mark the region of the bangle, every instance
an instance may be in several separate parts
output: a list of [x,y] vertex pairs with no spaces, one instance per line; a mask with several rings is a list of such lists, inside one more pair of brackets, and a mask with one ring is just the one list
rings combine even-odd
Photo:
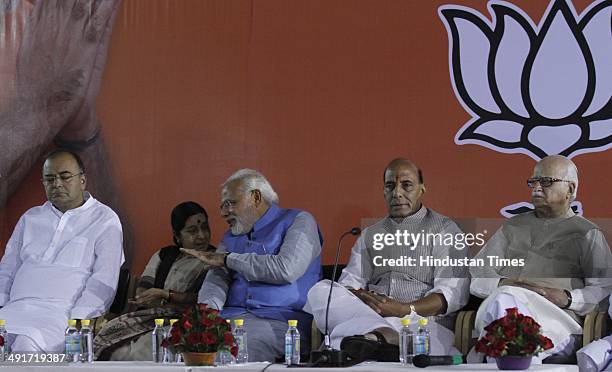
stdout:
[[227,266],[227,258],[229,254],[230,253],[227,253],[224,255],[223,264],[226,268]]
[[570,291],[565,289],[564,291],[568,299],[567,305],[564,306],[563,309],[567,309],[571,306],[572,302],[572,296]]

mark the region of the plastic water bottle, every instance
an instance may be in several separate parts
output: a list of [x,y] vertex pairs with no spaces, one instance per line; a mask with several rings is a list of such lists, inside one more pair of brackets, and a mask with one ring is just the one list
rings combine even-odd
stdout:
[[414,334],[410,328],[411,319],[401,319],[402,328],[400,332],[400,363],[403,365],[407,365],[412,364],[412,359],[414,355]]
[[[166,363],[173,363],[177,362],[177,358],[180,353],[175,355],[169,348],[164,348],[164,357],[163,362]],[[170,335],[170,333],[173,326],[178,320],[179,319],[169,319],[169,324],[167,328],[165,328],[165,334],[168,338]]]
[[244,328],[244,319],[235,319],[234,322],[235,328],[234,326],[233,334],[235,341],[236,345],[238,348],[238,353],[236,359],[236,364],[244,363],[248,363],[248,357],[247,334]]
[[427,318],[422,318],[418,320],[419,326],[418,330],[414,338],[415,339],[414,344],[414,354],[417,355],[421,354],[430,355],[430,333],[427,328],[428,320]]
[[81,349],[80,344],[80,336],[79,332],[76,327],[76,320],[71,318],[68,322],[68,326],[65,332],[65,346],[66,362],[79,362],[80,358]]
[[90,327],[90,320],[84,318],[81,322],[80,338],[81,354],[81,362],[93,363],[93,333]]
[[164,324],[164,319],[155,319],[155,327],[152,334],[152,358],[153,362],[162,363],[164,359],[164,349],[161,345],[162,341],[165,337],[165,331],[163,326]]
[[6,322],[4,319],[0,319],[0,337],[2,337],[3,342],[3,346],[0,346],[0,362],[2,362],[6,361],[6,359],[8,352],[8,340],[7,338],[8,334],[6,330]]
[[296,365],[300,363],[300,336],[299,332],[296,327],[297,327],[298,320],[288,320],[288,329],[285,335],[285,365]]

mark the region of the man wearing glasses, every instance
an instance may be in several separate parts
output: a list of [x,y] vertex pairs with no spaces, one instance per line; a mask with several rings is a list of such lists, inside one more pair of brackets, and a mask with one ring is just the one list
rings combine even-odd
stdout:
[[316,221],[310,213],[296,209],[280,208],[277,194],[264,176],[253,169],[241,169],[228,178],[223,185],[221,195],[221,213],[229,227],[215,253],[182,249],[187,253],[194,255],[213,267],[208,273],[199,292],[198,302],[223,311],[221,315],[227,319],[243,319],[247,335],[248,361],[272,361],[284,355],[284,338],[288,320],[297,319],[301,337],[302,352],[308,349],[312,316],[302,311],[308,290],[320,279],[321,273],[320,257],[322,240]]
[[45,158],[42,181],[48,200],[42,205],[30,209],[20,218],[8,243],[0,264],[0,318],[6,320],[6,328],[10,335],[7,341],[14,352],[64,352],[64,333],[68,319],[90,319],[104,314],[114,299],[120,267],[124,260],[122,245],[122,229],[118,216],[108,207],[98,201],[86,191],[86,178],[84,166],[78,155],[70,151],[60,149],[52,152]]
[[540,354],[539,361],[555,353],[557,358],[571,358],[576,349],[578,337],[572,336],[582,334],[582,316],[591,311],[598,309],[599,303],[609,295],[612,284],[612,254],[601,230],[594,224],[573,212],[569,204],[575,199],[578,186],[577,168],[572,161],[562,156],[557,155],[544,158],[536,164],[532,177],[526,183],[531,189],[532,202],[536,210],[512,217],[495,233],[476,257],[490,263],[489,256],[505,259],[513,259],[524,264],[501,266],[488,265],[470,269],[473,278],[470,289],[472,294],[485,299],[477,312],[475,328],[483,336],[483,328],[492,321],[505,315],[505,309],[517,307],[521,313],[532,316],[542,327],[543,334],[553,340],[554,348]]

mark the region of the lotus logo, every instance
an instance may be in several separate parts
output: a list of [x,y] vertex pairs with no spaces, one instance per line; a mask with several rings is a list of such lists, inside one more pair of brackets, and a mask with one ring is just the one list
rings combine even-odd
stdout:
[[451,80],[457,97],[472,119],[461,128],[456,137],[457,144],[475,143],[501,152],[526,154],[537,160],[547,155],[560,154],[570,157],[586,152],[601,151],[609,148],[612,141],[612,0],[595,2],[578,18],[570,2],[555,0],[548,8],[539,26],[535,26],[529,17],[514,5],[503,2],[490,2],[488,6],[493,16],[493,25],[481,14],[471,9],[457,6],[442,6],[439,11],[449,34]]
[[612,0],[596,1],[578,16],[572,4],[563,0],[553,0],[549,6],[538,26],[521,9],[507,2],[492,1],[487,5],[493,18],[492,22],[475,10],[463,6],[449,5],[440,7],[439,12],[449,34],[449,63],[451,79],[456,96],[463,107],[472,117],[455,135],[456,144],[476,144],[504,153],[522,153],[538,160],[548,155],[559,154],[570,157],[589,152],[604,151],[612,146]]

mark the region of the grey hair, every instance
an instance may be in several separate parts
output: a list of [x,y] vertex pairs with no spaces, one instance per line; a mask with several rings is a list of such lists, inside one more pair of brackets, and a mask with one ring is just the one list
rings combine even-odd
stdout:
[[566,174],[566,180],[574,182],[575,186],[571,197],[571,201],[574,201],[576,199],[578,187],[578,171],[576,166],[574,162],[569,159],[567,159]]
[[267,179],[266,179],[264,175],[257,171],[252,169],[240,169],[230,176],[222,185],[223,189],[230,183],[236,181],[242,181],[241,189],[244,193],[254,190],[259,190],[265,202],[278,204],[279,200],[278,196]]

